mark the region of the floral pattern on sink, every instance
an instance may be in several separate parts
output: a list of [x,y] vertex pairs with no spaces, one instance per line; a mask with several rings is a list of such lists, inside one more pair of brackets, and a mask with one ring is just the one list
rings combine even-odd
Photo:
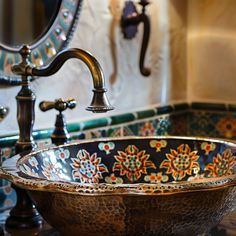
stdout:
[[69,181],[81,183],[106,183],[111,184],[154,183],[160,183],[186,181],[211,177],[221,177],[231,175],[236,172],[236,163],[235,150],[227,145],[223,142],[212,142],[209,140],[200,140],[180,139],[147,137],[149,138],[117,139],[110,141],[100,141],[84,142],[80,144],[64,146],[56,149],[50,149],[37,154],[37,152],[28,158],[24,158],[19,161],[18,165],[21,171],[27,175],[54,181]]
[[81,149],[83,150],[79,150],[79,151],[76,158],[72,158],[72,163],[70,164],[73,168],[72,173],[73,179],[76,180],[78,179],[80,183],[99,183],[99,179],[102,179],[102,173],[107,172],[108,172],[107,167],[103,164],[101,162],[101,158],[97,156],[97,152],[90,155],[87,150]]

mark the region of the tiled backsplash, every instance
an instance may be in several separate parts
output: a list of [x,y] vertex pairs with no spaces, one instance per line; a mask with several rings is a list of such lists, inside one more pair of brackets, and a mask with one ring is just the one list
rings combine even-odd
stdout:
[[188,112],[188,134],[192,136],[196,136],[213,137],[231,139],[236,139],[236,105],[215,104],[197,103],[193,103],[190,110]]
[[[236,139],[236,111],[235,106],[231,105],[219,104],[193,103],[191,105],[184,103],[170,106],[160,107],[110,117],[78,123],[68,125],[68,129],[73,140],[78,140],[108,137],[129,136],[147,136],[164,135],[187,136],[195,136],[212,137]],[[8,182],[4,180],[0,180],[0,210],[11,207],[15,201],[15,194]],[[1,150],[0,163],[14,154],[14,144],[17,139],[17,136],[13,136],[9,137],[0,137],[0,152]],[[34,131],[34,137],[39,148],[42,148],[51,143],[50,138],[51,130]]]

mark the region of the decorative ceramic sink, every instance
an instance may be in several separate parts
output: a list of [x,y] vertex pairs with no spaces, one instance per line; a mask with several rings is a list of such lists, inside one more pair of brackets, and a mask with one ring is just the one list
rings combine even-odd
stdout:
[[0,176],[27,190],[35,203],[38,210],[47,222],[53,226],[64,235],[99,236],[125,236],[188,235],[201,235],[208,232],[211,228],[220,222],[224,216],[236,207],[236,144],[224,141],[210,139],[170,137],[155,137],[137,138],[131,137],[128,138],[95,140],[70,144],[39,151],[23,156],[16,156],[4,162]]

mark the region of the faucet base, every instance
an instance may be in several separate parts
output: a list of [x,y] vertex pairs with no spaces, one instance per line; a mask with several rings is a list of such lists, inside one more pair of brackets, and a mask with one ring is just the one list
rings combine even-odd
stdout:
[[26,191],[15,186],[12,186],[15,190],[17,194],[17,201],[16,205],[10,212],[10,216],[7,218],[6,223],[6,228],[13,229],[29,229],[39,227],[41,226],[43,221],[41,217],[37,211]]

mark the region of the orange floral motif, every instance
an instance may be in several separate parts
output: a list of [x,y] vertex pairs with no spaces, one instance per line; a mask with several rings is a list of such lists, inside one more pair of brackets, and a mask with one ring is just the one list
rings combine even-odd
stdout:
[[227,116],[223,118],[219,120],[219,121],[216,125],[216,127],[218,131],[223,137],[228,138],[232,138],[236,136],[236,119],[231,116]]
[[78,152],[77,157],[78,158],[72,158],[73,163],[71,165],[73,169],[73,172],[72,172],[74,179],[78,179],[82,183],[99,183],[99,179],[102,179],[102,173],[107,172],[109,172],[108,171],[107,167],[103,164],[101,164],[101,158],[97,157],[97,153],[93,153],[91,156],[86,150],[83,149]]
[[156,131],[152,123],[153,122],[145,122],[143,126],[141,127],[139,131],[139,135],[144,136],[150,136],[155,135],[155,131]]
[[187,175],[185,174],[191,175],[193,171],[195,173],[199,171],[200,169],[199,163],[197,161],[199,158],[198,154],[197,156],[197,151],[191,151],[190,147],[186,144],[182,144],[175,150],[171,149],[171,153],[167,154],[166,155],[166,156],[168,160],[165,160],[161,163],[160,168],[165,168],[167,169],[166,173],[168,174],[172,174],[172,177],[176,180],[181,180]]
[[150,155],[146,154],[146,150],[139,151],[139,149],[134,145],[129,145],[125,150],[125,152],[121,151],[118,151],[118,155],[113,156],[118,161],[114,163],[113,167],[113,171],[120,171],[120,176],[126,175],[129,180],[132,181],[138,180],[141,176],[143,174],[147,174],[147,168],[152,168],[157,169],[152,161],[148,160]]
[[205,168],[205,171],[209,171],[209,177],[219,177],[228,175],[233,174],[233,167],[234,167],[236,162],[235,157],[236,156],[232,156],[232,153],[230,149],[226,149],[223,153],[221,156],[221,154],[217,154],[217,155],[218,156],[213,158],[213,163],[208,164]]

